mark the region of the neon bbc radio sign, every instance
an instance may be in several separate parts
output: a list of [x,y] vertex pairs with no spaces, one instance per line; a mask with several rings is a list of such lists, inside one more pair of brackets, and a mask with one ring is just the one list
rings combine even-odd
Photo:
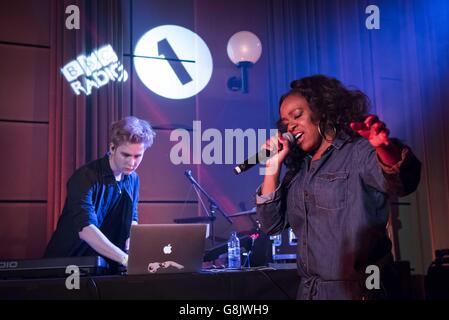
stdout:
[[[157,95],[171,99],[185,99],[193,96],[205,88],[211,78],[213,67],[212,57],[209,48],[202,38],[191,30],[175,25],[162,25],[154,28],[147,32],[138,40],[134,54],[134,63],[136,72],[139,78],[146,87]],[[98,89],[112,81],[119,82],[125,82],[129,76],[119,60],[111,45],[105,45],[89,55],[80,55],[74,60],[66,64],[61,70],[64,76],[69,83],[76,95],[84,94],[91,95],[93,87]]]
[[86,95],[90,95],[93,87],[99,89],[99,88],[106,85],[111,81],[124,82],[128,79],[128,75],[122,64],[119,60],[117,55],[111,45],[106,45],[94,51],[89,55],[80,55],[74,60],[66,64],[61,70],[64,76],[77,96],[83,93]]

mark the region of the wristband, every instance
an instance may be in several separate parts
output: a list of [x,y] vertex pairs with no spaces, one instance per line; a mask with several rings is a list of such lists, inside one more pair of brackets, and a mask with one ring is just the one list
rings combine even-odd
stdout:
[[125,255],[122,260],[121,263],[123,266],[127,267],[128,265],[128,255]]

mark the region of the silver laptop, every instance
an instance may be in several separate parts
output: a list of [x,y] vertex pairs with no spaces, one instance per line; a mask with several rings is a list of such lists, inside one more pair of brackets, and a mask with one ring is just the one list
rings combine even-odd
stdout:
[[183,273],[190,272],[197,272],[201,270],[203,259],[207,224],[141,224],[141,225],[131,225],[129,256],[127,273],[131,275],[140,274]]

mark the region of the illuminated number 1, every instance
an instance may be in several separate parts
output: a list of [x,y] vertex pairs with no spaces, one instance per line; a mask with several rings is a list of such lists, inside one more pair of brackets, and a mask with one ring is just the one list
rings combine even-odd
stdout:
[[184,85],[192,81],[192,79],[183,65],[181,61],[173,61],[179,59],[167,40],[168,39],[164,39],[158,42],[158,55],[164,55],[166,59],[171,59],[167,60],[173,70],[180,81]]

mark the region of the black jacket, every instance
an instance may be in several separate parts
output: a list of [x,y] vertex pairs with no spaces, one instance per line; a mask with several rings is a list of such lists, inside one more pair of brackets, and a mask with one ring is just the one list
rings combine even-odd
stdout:
[[92,224],[99,228],[110,241],[124,251],[126,239],[129,237],[131,222],[138,221],[137,209],[139,194],[139,182],[138,175],[134,172],[129,175],[124,175],[121,182],[116,181],[109,163],[108,155],[81,167],[72,175],[67,184],[67,196],[62,214],[59,219],[57,227],[46,249],[45,257],[61,257],[95,255],[97,254],[80,238],[78,233],[85,227]]

